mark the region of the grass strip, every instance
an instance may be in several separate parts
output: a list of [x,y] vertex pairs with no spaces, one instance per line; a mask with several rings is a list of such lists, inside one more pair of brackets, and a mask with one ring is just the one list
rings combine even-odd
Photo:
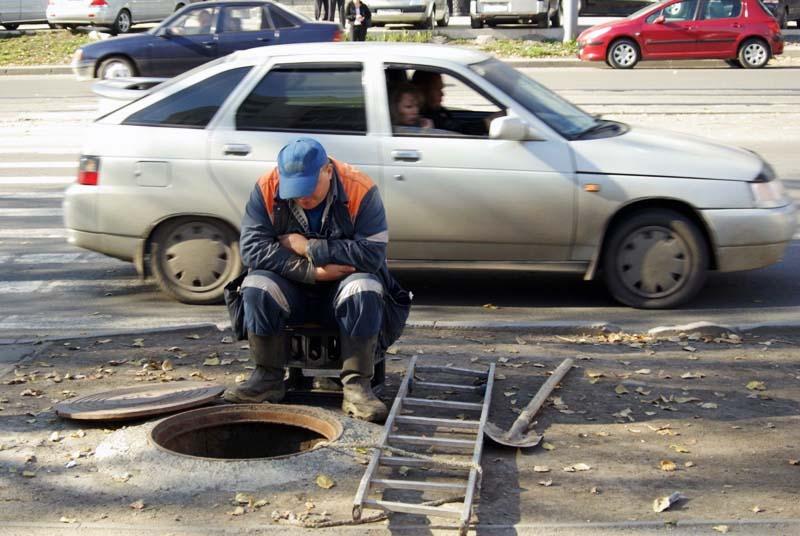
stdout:
[[72,55],[79,47],[90,42],[88,35],[83,33],[73,34],[65,30],[59,31],[41,31],[31,35],[24,35],[0,39],[0,66],[56,65],[70,63]]

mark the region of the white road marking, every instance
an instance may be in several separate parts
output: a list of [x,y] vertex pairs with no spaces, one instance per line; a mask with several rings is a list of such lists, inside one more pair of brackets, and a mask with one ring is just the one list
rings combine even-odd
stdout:
[[59,207],[57,208],[0,208],[0,217],[13,217],[17,218],[22,217],[28,218],[33,217],[52,217],[56,216],[59,217],[63,216],[63,210]]
[[4,229],[0,228],[0,239],[18,239],[41,238],[66,238],[66,230],[62,228],[41,228],[19,229]]
[[6,177],[0,176],[0,185],[18,185],[53,184],[68,184],[76,181],[76,176],[20,176]]
[[72,161],[54,161],[50,162],[34,161],[22,161],[4,162],[0,161],[0,169],[34,169],[57,168],[77,168],[78,164],[77,160]]
[[21,293],[34,292],[47,294],[48,293],[60,292],[72,290],[79,290],[96,289],[103,292],[136,287],[153,287],[153,283],[142,281],[137,278],[132,278],[128,279],[104,280],[101,281],[93,280],[43,280],[21,281],[4,281],[0,282],[0,294],[5,293],[12,293],[17,294]]
[[109,258],[99,255],[95,255],[78,252],[79,253],[44,253],[0,256],[0,264],[6,263],[23,264],[61,264],[84,263],[95,262],[100,259]]

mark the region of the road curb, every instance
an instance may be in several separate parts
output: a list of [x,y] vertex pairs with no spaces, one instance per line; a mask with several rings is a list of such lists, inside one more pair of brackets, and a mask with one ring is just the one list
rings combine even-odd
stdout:
[[21,75],[72,74],[72,68],[68,65],[39,65],[35,66],[18,66],[0,67],[0,75]]
[[41,344],[52,342],[66,341],[93,338],[101,338],[125,336],[138,336],[154,334],[160,334],[183,331],[215,328],[221,331],[230,329],[230,322],[218,324],[217,323],[205,322],[206,323],[185,324],[181,325],[144,329],[131,329],[111,330],[102,332],[63,336],[55,336],[35,338],[24,338],[14,339],[10,338],[0,339],[0,347],[12,345]]

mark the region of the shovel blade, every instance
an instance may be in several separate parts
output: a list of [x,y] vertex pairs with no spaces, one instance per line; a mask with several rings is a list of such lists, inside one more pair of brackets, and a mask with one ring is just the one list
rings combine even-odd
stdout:
[[523,434],[511,436],[508,431],[504,431],[494,424],[487,422],[484,428],[484,432],[491,440],[500,445],[518,448],[527,448],[536,446],[541,442],[542,436],[538,435],[532,430]]

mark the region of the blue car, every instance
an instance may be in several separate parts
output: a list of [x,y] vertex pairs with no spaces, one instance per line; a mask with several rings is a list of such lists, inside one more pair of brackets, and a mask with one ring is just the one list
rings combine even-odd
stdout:
[[342,39],[341,27],[337,23],[313,21],[270,0],[251,0],[239,1],[227,0],[190,4],[146,33],[118,37],[89,44],[76,51],[72,61],[72,68],[78,79],[144,77],[171,77],[234,51],[267,45],[312,42],[337,41]]

